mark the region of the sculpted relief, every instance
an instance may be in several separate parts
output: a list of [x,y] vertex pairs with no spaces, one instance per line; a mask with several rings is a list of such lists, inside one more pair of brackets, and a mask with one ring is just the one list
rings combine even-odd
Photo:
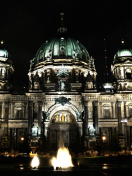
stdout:
[[74,116],[70,113],[65,111],[60,111],[58,112],[53,115],[52,122],[55,123],[71,123],[75,121],[75,120]]

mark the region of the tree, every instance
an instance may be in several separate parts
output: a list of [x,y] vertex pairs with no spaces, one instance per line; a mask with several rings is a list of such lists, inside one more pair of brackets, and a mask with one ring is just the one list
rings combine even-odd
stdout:
[[0,151],[3,152],[7,152],[9,149],[9,139],[7,135],[5,134],[1,137],[0,142]]
[[109,146],[110,146],[110,151],[114,151],[115,153],[115,157],[116,155],[116,153],[121,150],[121,145],[119,140],[116,134],[113,134],[111,138]]
[[30,150],[31,150],[29,145],[28,138],[29,137],[25,137],[23,141],[20,142],[18,146],[19,152],[25,153],[29,154]]
[[103,149],[103,148],[99,141],[96,141],[96,143],[94,149],[96,151],[98,151],[98,155],[100,155]]

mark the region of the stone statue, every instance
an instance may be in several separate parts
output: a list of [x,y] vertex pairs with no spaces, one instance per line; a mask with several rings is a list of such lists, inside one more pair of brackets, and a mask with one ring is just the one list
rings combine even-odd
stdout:
[[47,59],[46,57],[47,61],[50,61],[52,58],[52,52],[53,51],[49,50],[47,55]]
[[89,126],[89,131],[90,135],[94,135],[95,130],[93,126]]
[[71,99],[72,98],[60,97],[59,98],[55,98],[55,103],[57,104],[61,104],[63,106],[66,104],[72,104],[69,102]]
[[64,91],[65,89],[65,82],[63,80],[61,83],[61,90]]

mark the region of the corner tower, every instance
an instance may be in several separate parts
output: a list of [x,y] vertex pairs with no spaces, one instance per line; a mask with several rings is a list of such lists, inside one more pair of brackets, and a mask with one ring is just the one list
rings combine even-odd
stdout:
[[0,93],[9,93],[12,89],[12,75],[14,71],[13,63],[11,59],[11,57],[9,53],[6,49],[3,48],[3,41],[1,41],[0,52]]
[[132,50],[130,49],[121,49],[119,50],[118,50],[116,54],[114,56],[113,64],[111,68],[113,75],[114,80],[113,85],[116,92],[132,92]]

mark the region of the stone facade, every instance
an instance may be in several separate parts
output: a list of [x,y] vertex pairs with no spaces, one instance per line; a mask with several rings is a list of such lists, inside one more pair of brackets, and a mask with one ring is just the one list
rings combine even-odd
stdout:
[[11,62],[7,62],[10,56],[6,55],[0,55],[0,67],[1,71],[0,84],[1,84],[0,91],[0,137],[6,135],[9,139],[9,148],[17,150],[23,138],[27,138],[32,150],[35,150],[41,143],[50,150],[56,150],[59,144],[59,140],[63,130],[65,145],[74,150],[76,145],[79,146],[92,147],[93,143],[105,136],[105,140],[109,143],[113,134],[117,135],[124,146],[126,141],[127,147],[131,148],[132,142],[132,76],[132,55],[131,50],[126,50],[123,55],[123,50],[119,50],[114,57],[113,65],[111,69],[114,78],[112,90],[105,92],[98,92],[96,86],[96,77],[97,73],[95,68],[94,59],[90,56],[84,46],[77,41],[67,36],[65,28],[59,28],[59,33],[56,38],[42,45],[36,54],[35,58],[31,62],[28,75],[29,77],[29,91],[23,95],[13,95],[11,92],[11,76],[14,70]]

